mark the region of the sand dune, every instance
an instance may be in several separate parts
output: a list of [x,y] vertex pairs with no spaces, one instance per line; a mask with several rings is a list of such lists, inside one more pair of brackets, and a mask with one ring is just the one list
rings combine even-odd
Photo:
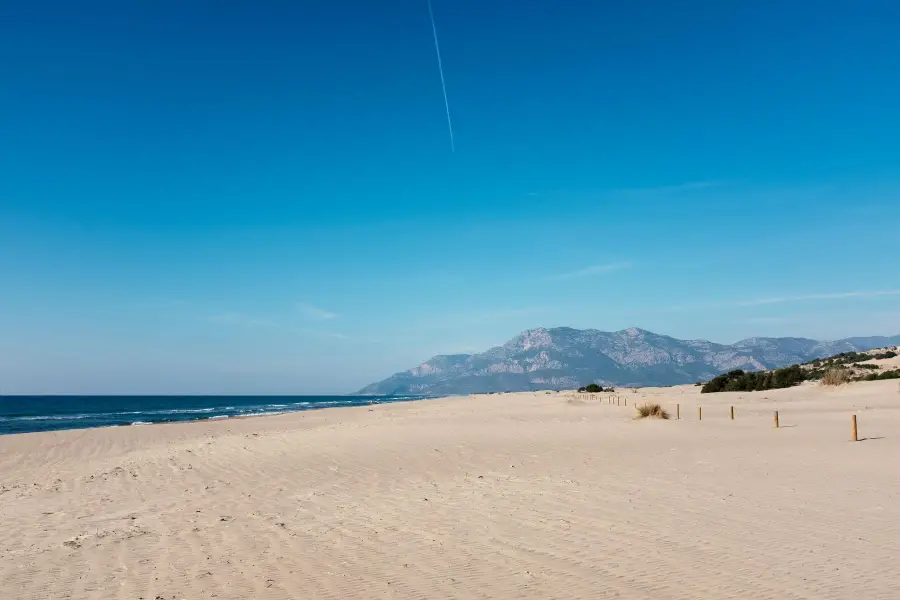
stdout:
[[[845,599],[896,599],[900,585],[900,398],[896,381],[879,381],[826,390],[818,385],[758,393],[700,395],[694,386],[625,393],[629,407],[609,405],[604,396],[582,401],[569,393],[530,393],[448,399],[362,408],[336,409],[242,420],[0,436],[0,599],[396,598]],[[650,398],[682,413],[682,421],[633,421],[633,403]],[[861,442],[850,443],[850,414],[859,414]],[[774,409],[780,410],[782,429],[771,427]],[[703,403],[703,421],[697,422],[696,407]],[[737,420],[727,417],[733,403]]]

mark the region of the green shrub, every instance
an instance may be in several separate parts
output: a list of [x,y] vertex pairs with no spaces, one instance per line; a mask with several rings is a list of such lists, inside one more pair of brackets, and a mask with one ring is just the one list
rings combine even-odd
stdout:
[[600,393],[605,391],[603,387],[594,383],[582,387],[578,389],[578,393]]
[[701,393],[709,393],[733,391],[759,391],[791,387],[805,381],[807,373],[798,365],[791,366],[773,371],[757,372],[745,372],[741,370],[734,370],[716,377],[702,387]]
[[895,370],[890,370],[879,373],[873,373],[865,376],[860,379],[867,381],[881,380],[900,379],[900,369],[893,369]]
[[893,358],[899,355],[895,350],[888,350],[873,354],[869,354],[858,352],[848,352],[840,353],[831,357],[808,362],[803,364],[814,366],[815,368],[824,367],[829,367],[847,365],[875,359],[880,360]]

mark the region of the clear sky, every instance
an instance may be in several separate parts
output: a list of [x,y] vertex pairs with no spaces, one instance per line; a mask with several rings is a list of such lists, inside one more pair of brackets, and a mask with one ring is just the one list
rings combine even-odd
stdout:
[[481,351],[531,327],[563,325],[613,330],[636,326],[675,336],[730,342],[753,335],[833,337],[900,333],[900,4],[892,0],[716,1],[433,0],[456,142],[451,150],[426,0],[316,2],[196,0],[112,1],[33,0],[0,3],[0,393],[344,393],[442,353]]

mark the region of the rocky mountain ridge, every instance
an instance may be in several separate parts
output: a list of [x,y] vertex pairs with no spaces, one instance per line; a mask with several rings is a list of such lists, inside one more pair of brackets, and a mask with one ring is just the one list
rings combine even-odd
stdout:
[[415,367],[363,388],[358,394],[462,394],[482,392],[535,390],[553,388],[573,388],[593,382],[603,385],[625,386],[674,385],[706,380],[731,369],[756,370],[777,368],[849,351],[859,351],[900,344],[900,335],[892,337],[861,337],[830,341],[820,341],[803,338],[750,338],[728,345],[702,340],[682,340],[636,328],[613,332],[556,327],[526,330],[506,343],[478,354],[439,355]]

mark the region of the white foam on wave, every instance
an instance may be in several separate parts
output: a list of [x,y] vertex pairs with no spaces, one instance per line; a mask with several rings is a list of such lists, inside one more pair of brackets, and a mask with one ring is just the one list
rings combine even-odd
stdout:
[[242,417],[248,417],[267,416],[284,414],[288,411],[261,411],[257,412],[251,412],[240,415]]
[[234,409],[234,407],[216,407],[194,408],[182,408],[160,409],[141,411],[135,411],[119,413],[110,413],[113,414],[130,414],[165,415],[169,414],[210,413],[215,411],[228,410]]
[[0,421],[30,421],[53,420],[73,420],[89,418],[98,416],[93,414],[78,414],[76,415],[52,415],[28,416],[0,417]]

